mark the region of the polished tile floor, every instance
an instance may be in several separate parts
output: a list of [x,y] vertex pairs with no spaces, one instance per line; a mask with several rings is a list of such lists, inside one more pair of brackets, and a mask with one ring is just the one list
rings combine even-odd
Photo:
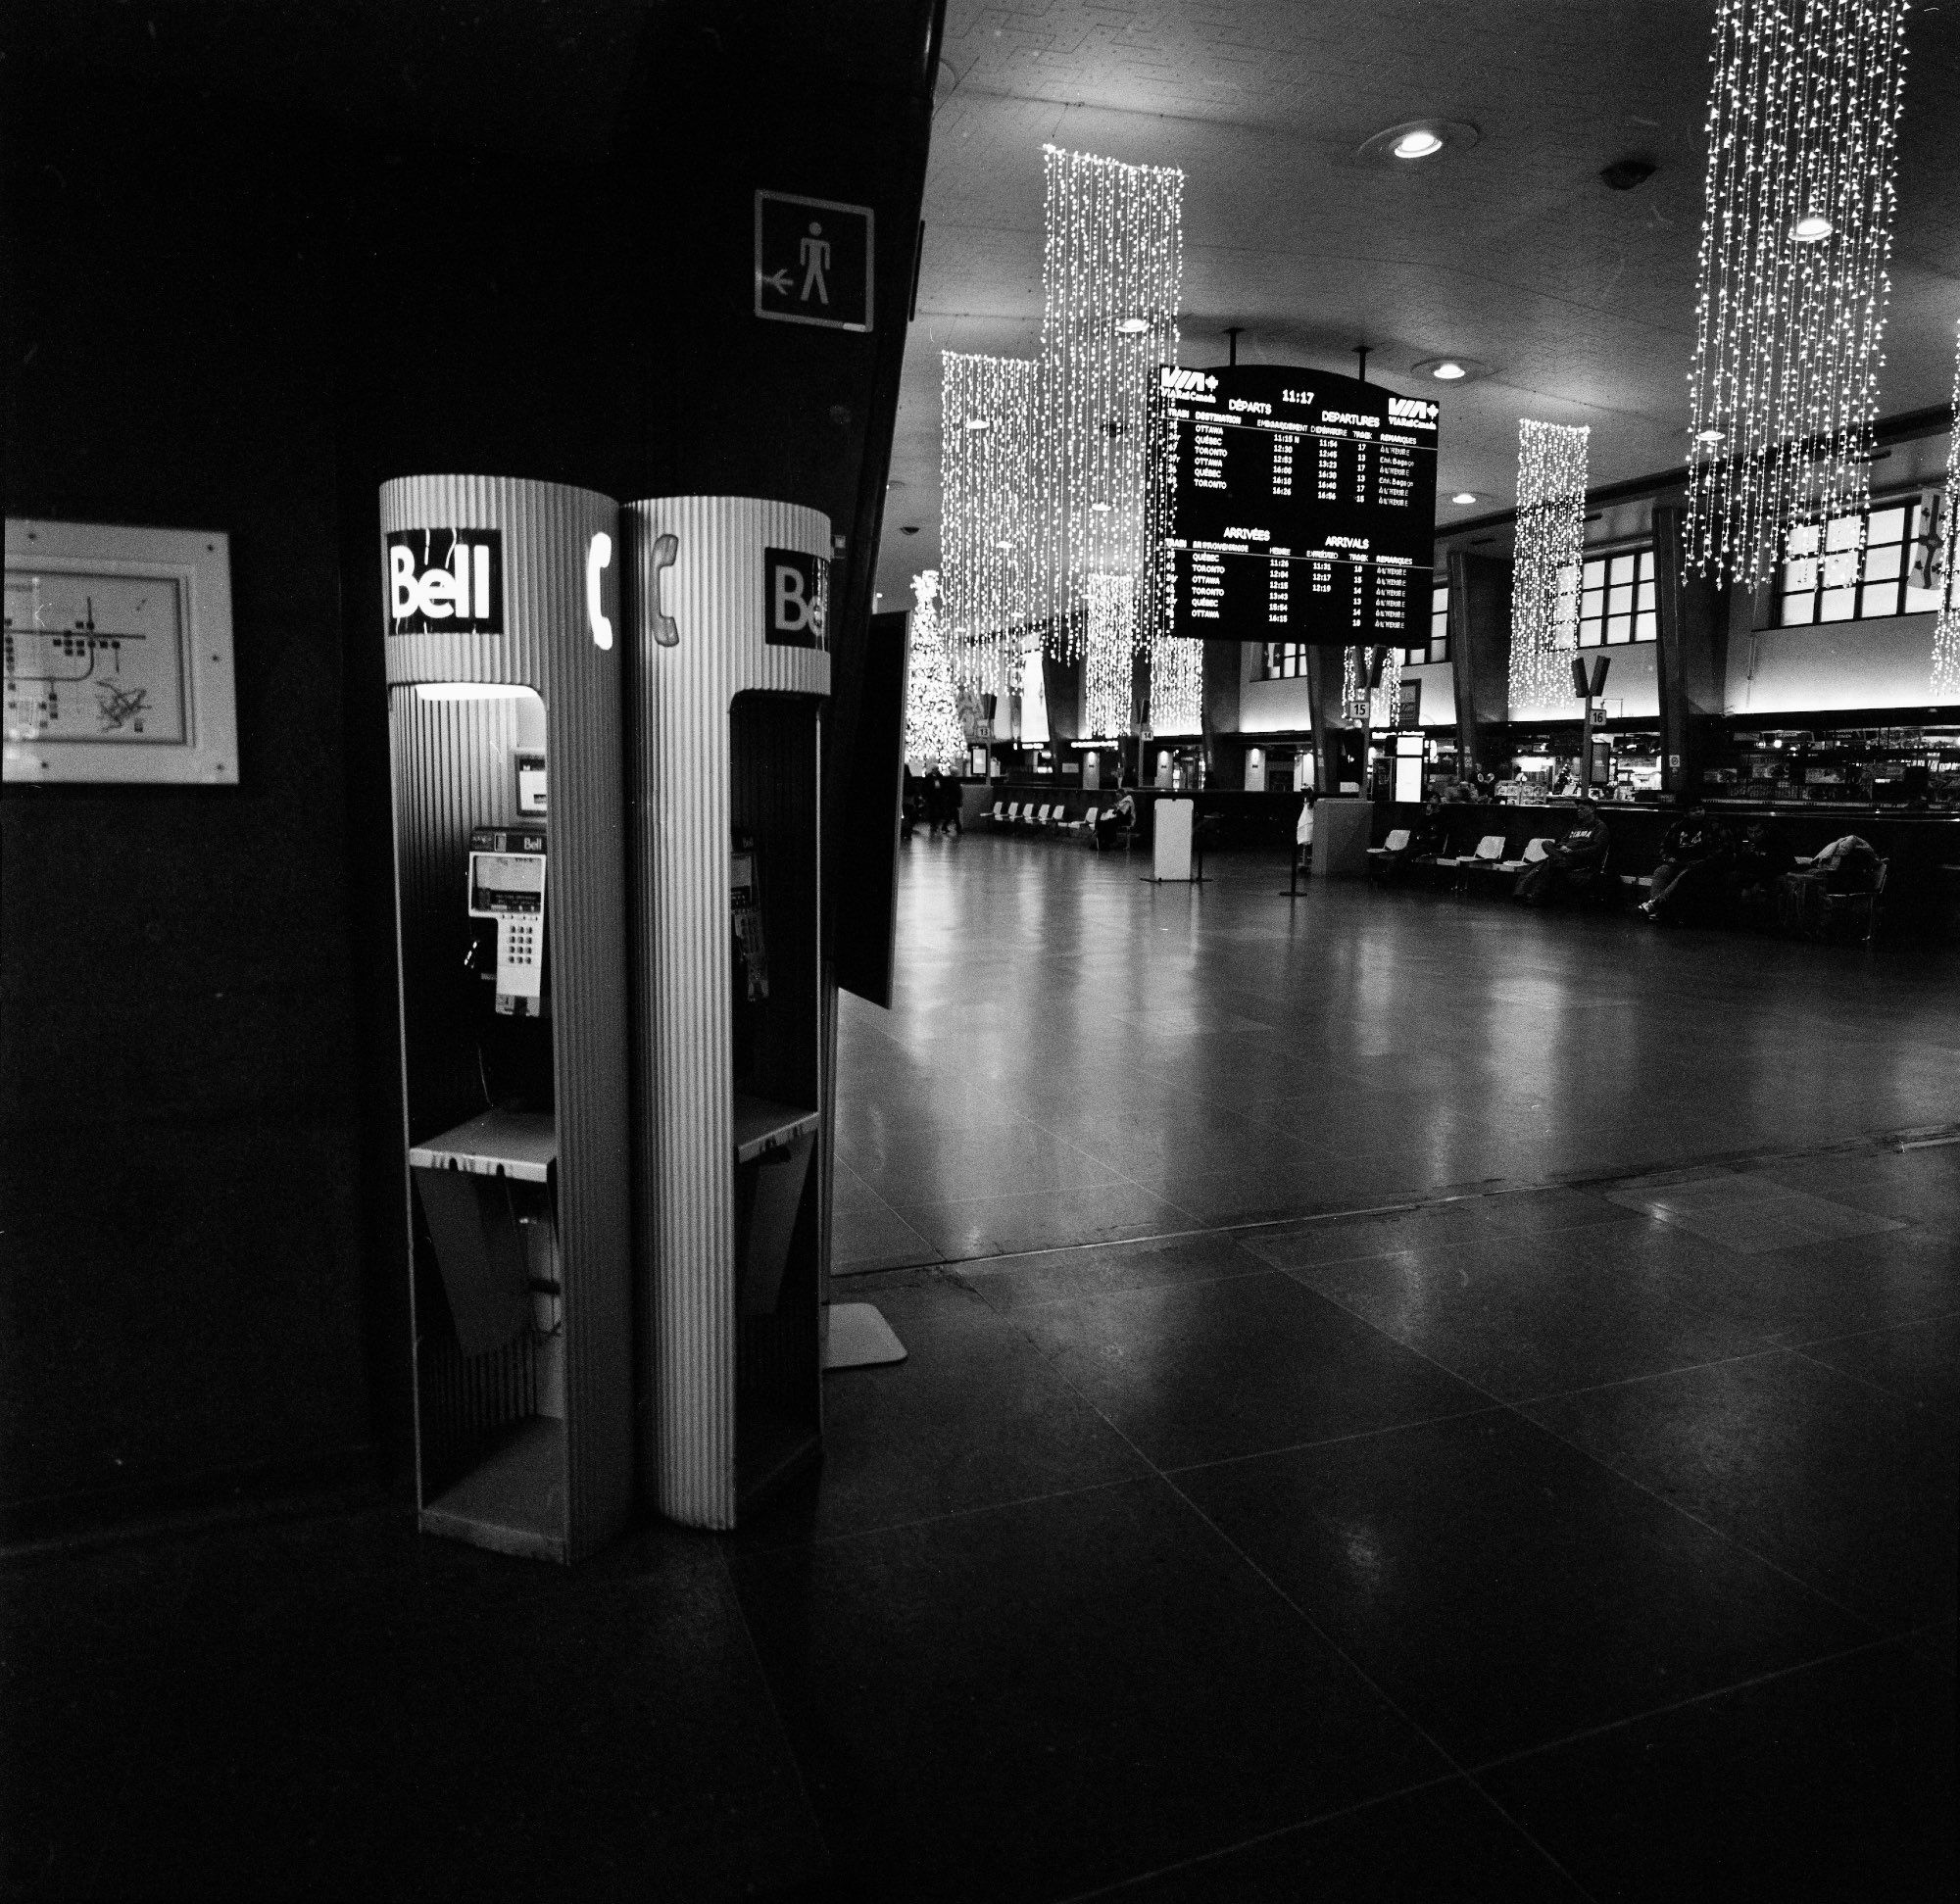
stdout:
[[1250,856],[1213,858],[1203,888],[1142,884],[1146,854],[1097,854],[1069,843],[969,834],[955,841],[916,835],[903,854],[896,1000],[889,1013],[846,995],[840,1020],[836,1268],[845,1271],[948,1260],[1347,1208],[1452,1186],[1575,1180],[1960,1119],[1960,958],[1920,945],[1870,952],[1722,933],[1659,930],[1616,914],[1530,915],[1501,902],[1319,880],[1294,903],[1274,862]]
[[[909,1349],[904,1364],[832,1376],[823,1471],[730,1538],[648,1525],[571,1575],[416,1538],[398,1502],[360,1498],[0,1564],[0,1832],[7,1895],[1299,1899],[1936,1898],[1955,1895],[1953,1662],[1960,1426],[1960,1145],[1877,1139],[1958,1119],[1954,966],[1325,888],[1290,923],[1266,868],[1239,867],[1202,895],[1153,890],[1080,852],[968,840],[908,861],[901,1010],[852,1014],[843,1075],[861,1193],[955,1260],[863,1273],[839,1294],[876,1302]],[[1089,1222],[1145,1237],[1070,1244],[1070,1191],[1103,1195]]]

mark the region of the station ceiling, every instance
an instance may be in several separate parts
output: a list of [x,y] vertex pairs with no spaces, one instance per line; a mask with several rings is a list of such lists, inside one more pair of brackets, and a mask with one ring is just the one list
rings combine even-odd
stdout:
[[[1353,374],[1355,344],[1370,346],[1368,378],[1444,403],[1439,494],[1475,493],[1475,506],[1440,505],[1439,527],[1511,504],[1518,417],[1591,425],[1593,483],[1640,477],[1682,461],[1685,445],[1714,0],[950,0],[928,178],[917,317],[909,333],[879,570],[884,608],[910,607],[909,576],[939,561],[940,351],[1034,356],[1040,339],[1044,142],[1185,171],[1182,362],[1222,365],[1236,324],[1241,362],[1289,363]],[[1889,324],[1880,409],[1892,415],[1948,401],[1960,298],[1960,3],[1911,11]],[[1473,124],[1477,142],[1417,163],[1364,162],[1357,148],[1388,126],[1429,117]],[[1489,373],[1451,387],[1410,373],[1415,363],[1442,355],[1478,361]],[[1609,190],[1600,169],[1630,157],[1658,167],[1636,190]]]

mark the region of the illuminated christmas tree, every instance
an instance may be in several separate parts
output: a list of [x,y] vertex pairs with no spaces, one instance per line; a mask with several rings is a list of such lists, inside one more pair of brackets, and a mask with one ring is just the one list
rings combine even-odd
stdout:
[[939,578],[937,570],[928,570],[911,580],[916,604],[911,619],[905,752],[907,759],[922,768],[940,764],[957,773],[965,760],[965,732],[957,712],[954,682],[938,608]]

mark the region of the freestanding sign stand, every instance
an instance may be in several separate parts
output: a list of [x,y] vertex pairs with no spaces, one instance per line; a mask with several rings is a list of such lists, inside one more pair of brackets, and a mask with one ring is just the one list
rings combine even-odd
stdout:
[[829,521],[811,510],[747,498],[682,497],[631,503],[622,513],[629,561],[632,953],[637,979],[632,1061],[642,1136],[636,1146],[637,1265],[646,1320],[641,1487],[665,1516],[700,1528],[730,1529],[740,1509],[817,1454],[820,1433],[823,1170],[811,1168],[824,1099],[819,923],[822,708],[831,685],[827,644]]
[[569,1562],[605,1543],[630,1516],[633,1475],[626,948],[621,652],[615,647],[617,506],[588,491],[491,477],[426,476],[392,480],[380,489],[386,637],[413,1293],[417,1502],[422,1528],[503,1551]]

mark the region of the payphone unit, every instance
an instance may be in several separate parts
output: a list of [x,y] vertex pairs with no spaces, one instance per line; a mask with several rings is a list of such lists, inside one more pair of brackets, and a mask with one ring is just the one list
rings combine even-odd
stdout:
[[[591,556],[618,533],[617,505],[590,492],[494,477],[428,476],[384,483],[380,497],[394,823],[418,1503],[422,1528],[508,1552],[569,1562],[617,1533],[630,1512],[633,1478],[632,1295],[621,660],[610,642],[617,582]],[[556,769],[545,818],[545,759]]]
[[472,941],[468,963],[495,986],[495,1011],[501,1015],[537,1018],[546,1016],[547,999],[545,980],[548,944],[544,918],[547,859],[545,830],[541,827],[479,826],[472,830],[468,856],[467,910],[470,919],[488,922],[494,930]]

